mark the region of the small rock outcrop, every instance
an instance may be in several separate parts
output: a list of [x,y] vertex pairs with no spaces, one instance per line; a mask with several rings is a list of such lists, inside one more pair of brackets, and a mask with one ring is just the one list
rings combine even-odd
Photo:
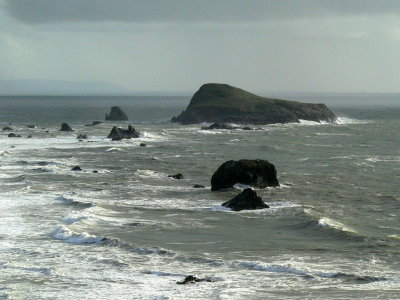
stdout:
[[4,131],[12,131],[14,130],[10,127],[7,126],[2,129]]
[[125,139],[138,138],[139,138],[140,134],[133,126],[129,125],[128,128],[129,129],[124,129],[114,126],[113,127],[107,138],[111,138],[114,141]]
[[84,126],[96,126],[101,124],[103,122],[99,121],[93,121],[92,124],[87,124]]
[[88,139],[88,136],[85,134],[79,134],[77,137],[77,139]]
[[76,166],[72,168],[71,171],[82,171],[81,167],[80,166]]
[[275,166],[267,161],[265,160],[248,160],[244,159],[236,161],[231,160],[222,164],[213,175],[211,179],[211,190],[216,191],[231,188],[238,183],[247,185],[258,188],[273,187],[279,186]]
[[68,125],[70,124],[64,123],[62,123],[60,131],[70,131],[68,132],[75,131]]
[[321,121],[334,122],[337,118],[334,113],[323,104],[303,103],[292,101],[262,97],[248,92],[244,90],[225,84],[209,83],[203,85],[193,96],[187,108],[179,115],[171,119],[170,121],[185,124],[195,124],[205,122],[247,124],[264,124],[283,123],[298,122],[302,119],[319,122]]
[[105,119],[107,121],[126,121],[128,120],[128,116],[126,114],[121,108],[117,106],[113,106],[111,109],[111,110],[110,114],[106,114]]
[[11,133],[7,135],[9,136],[7,137],[12,138],[20,138],[21,136],[22,135],[18,135],[14,133]]
[[261,197],[259,197],[255,191],[250,188],[247,188],[230,200],[221,204],[223,206],[230,208],[234,211],[247,210],[253,210],[258,209],[269,208],[269,206],[265,203],[264,202]]
[[170,177],[174,179],[184,179],[184,176],[181,174],[179,173],[175,175],[168,175],[168,177]]
[[29,124],[25,126],[31,129],[33,129],[37,127],[34,125]]

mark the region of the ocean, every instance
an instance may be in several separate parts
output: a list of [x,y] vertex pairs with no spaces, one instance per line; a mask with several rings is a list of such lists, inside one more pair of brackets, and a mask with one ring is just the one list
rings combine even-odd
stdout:
[[[201,130],[202,124],[180,126],[168,120],[185,109],[190,100],[190,95],[82,96],[0,96],[0,127],[10,126],[22,138],[8,138],[9,131],[0,131],[0,299],[400,299],[400,95],[392,94],[357,95],[333,94],[329,95],[291,95],[290,99],[325,103],[340,117],[335,125],[307,122],[258,126],[263,130]],[[239,185],[228,191],[211,192],[210,178],[223,161],[239,159],[265,159],[276,166],[280,187],[255,190],[271,208],[252,211],[233,212],[220,205],[245,188]],[[131,124],[142,133],[139,139],[112,141],[106,138],[113,125],[125,127]],[[114,105],[120,106],[131,119],[127,122],[105,122],[104,117]],[[176,283],[193,274],[205,281],[184,285]],[[76,132],[59,132],[62,122],[67,122]],[[88,134],[88,140],[79,141],[76,137],[78,133]],[[167,176],[182,173],[185,179],[177,180]],[[95,120],[103,121],[99,126],[85,126]],[[75,166],[80,166],[83,171],[70,171]],[[206,188],[192,188],[196,183]]]

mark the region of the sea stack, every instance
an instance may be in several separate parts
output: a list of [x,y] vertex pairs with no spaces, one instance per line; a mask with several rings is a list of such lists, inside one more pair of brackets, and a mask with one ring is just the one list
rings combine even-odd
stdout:
[[179,115],[171,119],[172,122],[176,122],[184,124],[194,124],[203,122],[216,123],[260,124],[287,123],[296,122],[300,122],[300,119],[319,122],[334,122],[337,118],[334,113],[323,104],[302,103],[294,101],[267,98],[259,96],[238,88],[225,84],[209,83],[203,85],[193,96],[186,110]]
[[62,123],[60,131],[74,131],[70,126],[68,123]]
[[277,177],[277,173],[274,165],[265,160],[251,160],[243,159],[237,161],[231,160],[222,164],[213,175],[211,179],[211,190],[216,191],[231,188],[236,184],[242,184],[258,188],[275,187],[280,186]]
[[107,121],[126,121],[128,120],[128,116],[126,114],[121,108],[117,106],[113,106],[111,109],[111,110],[110,114],[106,114],[105,119]]

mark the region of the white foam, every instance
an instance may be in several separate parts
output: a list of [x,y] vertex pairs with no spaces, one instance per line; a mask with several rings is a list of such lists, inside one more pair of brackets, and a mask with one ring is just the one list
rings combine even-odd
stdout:
[[369,157],[365,159],[366,161],[373,162],[400,162],[400,156],[372,156],[374,157]]
[[105,152],[118,152],[123,150],[121,149],[116,147],[112,147],[110,148],[105,150]]
[[309,273],[308,271],[300,269],[295,268],[291,266],[279,265],[266,265],[262,263],[258,262],[239,262],[234,262],[233,266],[239,267],[243,267],[247,269],[250,269],[260,271],[264,271],[276,273],[284,273],[300,275],[308,275]]
[[241,190],[244,189],[250,188],[250,186],[245,184],[239,183],[237,183],[233,185],[233,188]]
[[216,207],[212,207],[206,210],[217,211],[232,211],[232,209],[224,206],[214,206]]
[[55,239],[60,240],[67,241],[65,242],[76,244],[97,244],[102,242],[106,239],[102,237],[98,237],[85,232],[79,233],[75,232],[71,230],[67,227],[63,225],[58,227],[49,235]]
[[370,123],[370,121],[366,120],[361,120],[353,119],[345,117],[337,117],[335,124],[343,125],[352,124],[363,124]]
[[166,174],[157,172],[157,171],[145,169],[139,169],[133,173],[137,176],[144,178],[148,177],[157,178],[167,177],[167,175]]
[[324,121],[319,121],[321,122],[316,121],[312,121],[308,120],[299,119],[299,123],[296,124],[309,126],[322,125],[331,124],[331,123]]

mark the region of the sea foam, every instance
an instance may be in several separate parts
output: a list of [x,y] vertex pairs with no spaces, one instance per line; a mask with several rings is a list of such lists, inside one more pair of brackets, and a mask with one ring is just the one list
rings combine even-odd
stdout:
[[99,244],[105,241],[107,239],[104,237],[98,237],[85,232],[79,233],[75,232],[71,230],[67,227],[63,225],[58,227],[50,234],[52,238],[65,241],[69,243],[78,244]]

